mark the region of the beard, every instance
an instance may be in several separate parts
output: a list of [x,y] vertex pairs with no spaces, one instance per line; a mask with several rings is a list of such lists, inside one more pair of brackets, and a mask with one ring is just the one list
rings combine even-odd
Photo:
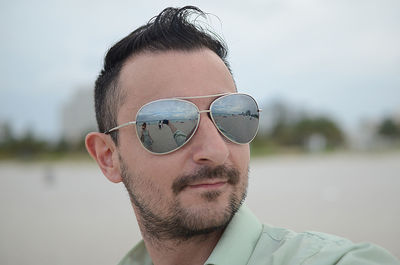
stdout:
[[[192,174],[180,176],[172,183],[171,189],[174,195],[174,199],[166,205],[164,198],[158,197],[161,194],[153,184],[143,176],[134,176],[129,173],[126,163],[121,159],[121,172],[123,182],[129,194],[132,203],[137,210],[137,215],[143,236],[151,240],[173,240],[184,241],[197,236],[206,235],[218,231],[223,231],[240,207],[246,197],[247,185],[247,175],[245,176],[244,181],[240,184],[240,172],[235,168],[230,168],[223,165],[212,168],[205,166]],[[183,207],[180,201],[177,197],[187,186],[198,181],[211,179],[225,179],[233,189],[229,196],[229,200],[222,210],[217,210],[210,207],[206,207],[202,209],[187,207]],[[222,192],[220,191],[207,191],[200,194],[201,198],[205,201],[210,203],[218,199]]]

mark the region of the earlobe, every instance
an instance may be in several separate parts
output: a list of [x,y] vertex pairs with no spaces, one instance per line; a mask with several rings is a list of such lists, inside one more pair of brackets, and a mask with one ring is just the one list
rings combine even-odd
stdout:
[[85,143],[87,150],[91,156],[97,163],[105,176],[112,182],[117,183],[122,181],[118,157],[115,153],[117,151],[114,143],[111,138],[107,135],[101,133],[95,132],[91,132],[86,136]]

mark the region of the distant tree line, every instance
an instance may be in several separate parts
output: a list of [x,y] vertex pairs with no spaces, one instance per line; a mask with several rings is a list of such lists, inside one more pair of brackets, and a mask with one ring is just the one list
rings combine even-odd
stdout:
[[384,119],[380,124],[377,131],[379,136],[385,139],[390,140],[400,140],[400,122],[396,122],[395,119],[391,118],[392,117],[388,117]]
[[271,149],[295,149],[301,151],[313,151],[311,150],[319,151],[330,150],[345,146],[345,137],[343,132],[339,126],[331,119],[323,116],[317,117],[304,117],[292,123],[285,123],[279,122],[275,124],[270,131],[261,131],[253,142],[252,145],[253,148]]
[[330,118],[321,116],[322,117],[304,117],[297,121],[293,123],[284,124],[279,122],[273,127],[271,132],[263,136],[275,142],[276,144],[286,146],[295,146],[304,147],[313,135],[319,135],[324,138],[328,147],[338,147],[344,143],[344,136],[342,131],[336,123],[332,120]]
[[[257,152],[265,153],[265,151],[278,152],[283,150],[314,151],[324,151],[347,147],[347,138],[344,132],[338,123],[333,119],[326,115],[316,115],[289,108],[289,104],[285,104],[281,102],[274,102],[264,107],[262,114],[268,117],[260,120],[260,130],[256,138],[252,143],[252,148]],[[373,132],[376,140],[381,139],[389,141],[400,141],[400,123],[393,118],[386,118],[378,123]]]
[[[279,103],[263,108],[261,115],[265,116],[260,122],[260,129],[257,136],[251,144],[253,152],[258,152],[264,154],[270,152],[278,152],[286,150],[317,151],[331,150],[346,147],[346,136],[338,124],[332,119],[327,116],[321,115],[311,115],[302,112],[290,110],[287,105]],[[43,157],[52,158],[63,157],[69,155],[87,155],[85,147],[84,138],[84,131],[80,140],[75,142],[68,141],[62,137],[56,141],[50,141],[36,137],[32,130],[28,130],[21,136],[16,136],[10,125],[6,123],[0,126],[0,159],[18,158],[19,159],[33,159]],[[377,139],[390,142],[399,143],[395,146],[400,146],[400,122],[392,117],[387,117],[377,124],[374,132]]]
[[6,123],[0,127],[0,159],[18,158],[21,159],[32,159],[44,156],[51,158],[61,157],[67,154],[78,154],[86,152],[83,136],[81,140],[74,143],[69,142],[62,138],[55,142],[50,141],[36,137],[32,130],[28,129],[23,135],[18,137],[13,131],[10,125]]

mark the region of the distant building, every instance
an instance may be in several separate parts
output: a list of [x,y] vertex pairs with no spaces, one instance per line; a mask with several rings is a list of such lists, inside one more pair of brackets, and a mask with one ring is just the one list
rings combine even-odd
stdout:
[[61,112],[61,123],[62,133],[61,137],[67,141],[72,143],[81,141],[87,132],[97,130],[97,125],[95,117],[94,106],[93,89],[87,87],[76,90],[75,92],[67,102],[63,106]]
[[267,134],[271,132],[277,124],[292,124],[299,120],[301,117],[305,115],[304,111],[299,108],[298,106],[294,106],[294,103],[288,102],[282,99],[276,98],[278,99],[273,99],[269,101],[263,102],[261,105],[262,112],[260,114],[259,134]]
[[320,133],[312,133],[305,141],[304,146],[307,151],[314,153],[322,152],[322,151],[326,150],[327,146],[327,137]]
[[364,119],[359,123],[357,127],[348,133],[347,140],[350,148],[357,150],[366,151],[376,148],[376,132],[379,121],[377,119],[373,119],[369,118],[370,119]]

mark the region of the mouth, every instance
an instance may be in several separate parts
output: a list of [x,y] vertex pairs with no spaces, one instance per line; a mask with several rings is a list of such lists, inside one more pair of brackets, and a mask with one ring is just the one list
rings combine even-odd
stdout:
[[185,189],[195,191],[216,191],[220,189],[225,189],[229,186],[235,186],[239,181],[239,172],[237,169],[223,165],[221,165],[216,167],[212,168],[208,166],[203,167],[196,171],[191,174],[183,175],[178,177],[172,184],[172,190],[175,195],[177,195]]
[[219,181],[207,182],[192,184],[188,185],[187,188],[194,189],[217,189],[222,187],[226,185],[227,183],[227,181],[225,180],[221,181],[221,180]]

